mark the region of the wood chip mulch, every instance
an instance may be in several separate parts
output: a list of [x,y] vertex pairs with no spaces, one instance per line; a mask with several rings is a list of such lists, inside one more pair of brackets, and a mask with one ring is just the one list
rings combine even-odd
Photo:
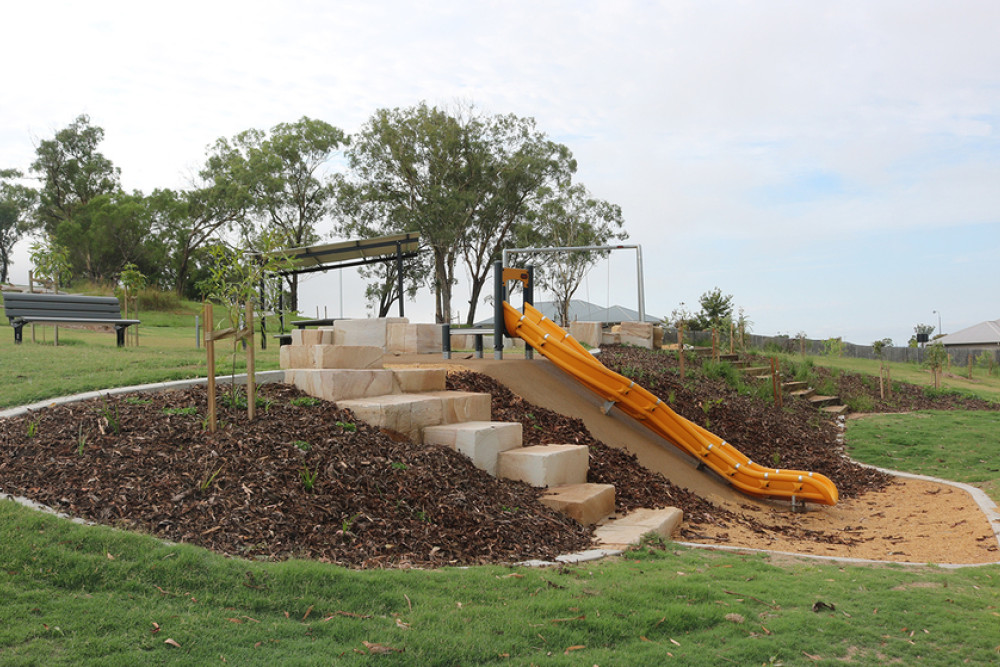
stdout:
[[[31,499],[68,514],[99,523],[147,532],[165,539],[193,543],[225,554],[262,559],[307,558],[364,568],[457,565],[544,559],[590,547],[592,531],[538,503],[538,491],[524,484],[493,478],[456,452],[436,446],[415,445],[355,420],[352,414],[323,401],[309,407],[292,403],[303,395],[287,385],[262,385],[260,394],[268,404],[251,424],[244,409],[222,408],[222,426],[214,435],[202,428],[208,400],[205,388],[114,397],[46,409],[0,422],[0,491]],[[307,479],[315,474],[313,489],[307,490]]]

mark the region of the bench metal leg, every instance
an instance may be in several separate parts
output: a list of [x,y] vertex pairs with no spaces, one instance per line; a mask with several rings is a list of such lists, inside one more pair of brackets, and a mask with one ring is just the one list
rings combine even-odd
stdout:
[[14,338],[15,344],[22,344],[22,334],[23,324],[17,324],[13,324],[14,332]]
[[117,327],[116,325],[117,345],[119,347],[125,347],[125,335],[126,327]]

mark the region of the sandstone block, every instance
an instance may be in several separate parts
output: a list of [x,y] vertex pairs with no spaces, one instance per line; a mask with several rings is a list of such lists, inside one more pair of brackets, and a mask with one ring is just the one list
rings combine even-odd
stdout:
[[442,368],[399,368],[392,371],[395,378],[395,393],[416,393],[436,391],[444,391],[446,387],[446,370]]
[[351,410],[358,419],[375,426],[397,432],[404,435],[414,442],[419,442],[422,428],[440,424],[441,420],[442,403],[441,399],[433,396],[406,394],[394,394],[367,398],[337,401],[338,407]]
[[406,318],[378,318],[372,319],[339,320],[334,323],[334,338],[333,343],[337,345],[348,345],[375,346],[385,350],[387,346],[388,328],[389,324],[409,322]]
[[653,324],[650,322],[622,322],[620,326],[620,339],[622,344],[629,344],[652,349],[653,341]]
[[635,510],[627,516],[611,521],[595,530],[595,536],[600,544],[608,546],[612,545],[619,546],[639,544],[642,536],[648,533],[653,533],[667,538],[675,531],[682,521],[683,515],[682,510],[672,507],[661,509],[648,509],[644,508]]
[[570,323],[569,332],[578,342],[593,347],[599,347],[602,343],[603,325],[599,322],[591,322],[575,321]]
[[436,391],[421,394],[425,396],[432,396],[437,398],[442,402],[441,424],[449,424],[470,421],[491,421],[491,396],[487,393],[452,391]]
[[589,464],[588,448],[583,445],[553,444],[528,447],[501,452],[498,461],[498,477],[519,480],[536,487],[551,487],[585,483]]
[[383,351],[381,347],[375,346],[341,345],[317,345],[309,347],[313,352],[312,368],[330,369],[339,368],[356,369],[383,368]]
[[283,369],[313,368],[312,346],[292,345],[285,345],[280,347],[279,354],[279,367]]
[[585,483],[556,487],[539,497],[540,502],[573,519],[584,525],[594,525],[607,518],[615,512],[615,486],[608,484]]
[[332,332],[327,330],[317,329],[296,329],[291,332],[292,340],[292,345],[312,345],[333,344]]
[[510,422],[497,422],[475,421],[471,422],[426,427],[423,432],[423,440],[425,444],[435,444],[449,447],[461,453],[470,459],[474,465],[496,477],[498,457],[501,452],[521,447],[522,441],[522,427],[520,423]]

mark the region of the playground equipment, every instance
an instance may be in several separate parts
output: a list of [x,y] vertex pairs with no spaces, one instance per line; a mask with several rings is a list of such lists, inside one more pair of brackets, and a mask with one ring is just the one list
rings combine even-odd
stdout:
[[[756,463],[718,436],[677,414],[660,399],[633,381],[607,368],[569,334],[530,305],[526,298],[523,314],[505,300],[501,301],[503,324],[507,335],[520,338],[558,367],[605,400],[605,414],[614,406],[727,480],[735,488],[751,496],[789,499],[794,508],[801,508],[806,501],[835,506],[839,496],[836,486],[824,475],[805,471],[768,468]],[[527,282],[530,271],[502,269],[498,275]],[[496,296],[505,296],[506,289],[504,284]]]

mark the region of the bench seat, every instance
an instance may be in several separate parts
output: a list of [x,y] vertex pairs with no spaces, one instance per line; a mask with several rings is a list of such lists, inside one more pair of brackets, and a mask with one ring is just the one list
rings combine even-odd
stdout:
[[125,331],[129,326],[139,324],[140,320],[122,318],[118,299],[114,297],[99,297],[74,295],[5,292],[3,296],[5,313],[14,329],[15,343],[21,343],[23,325],[32,323],[47,324],[84,325],[93,324],[114,326],[118,346],[123,347],[125,343]]

